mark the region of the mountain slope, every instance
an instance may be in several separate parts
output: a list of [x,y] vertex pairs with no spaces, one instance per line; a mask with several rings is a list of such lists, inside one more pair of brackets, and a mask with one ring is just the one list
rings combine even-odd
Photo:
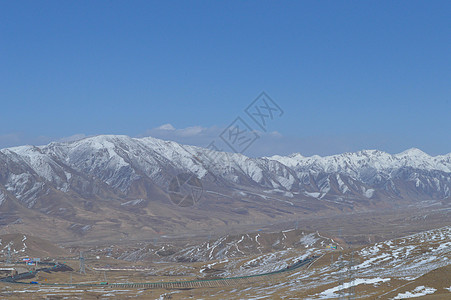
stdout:
[[[74,235],[84,235],[94,230],[109,230],[125,236],[135,230],[148,230],[154,233],[162,230],[173,230],[186,227],[188,223],[216,226],[290,217],[301,214],[322,214],[330,212],[384,208],[410,204],[416,201],[429,200],[449,201],[451,185],[451,154],[433,157],[415,148],[395,155],[375,150],[369,150],[324,157],[317,156],[305,157],[299,154],[258,158],[251,158],[235,153],[216,152],[213,159],[210,150],[152,138],[133,138],[126,136],[102,135],[67,143],[53,143],[43,146],[21,146],[0,150],[0,213],[5,225],[10,225],[30,213],[43,215],[42,222],[55,219],[62,222],[62,226]],[[174,206],[170,199],[169,184],[174,177],[183,173],[193,174],[201,180],[203,192],[200,206],[185,208]]]

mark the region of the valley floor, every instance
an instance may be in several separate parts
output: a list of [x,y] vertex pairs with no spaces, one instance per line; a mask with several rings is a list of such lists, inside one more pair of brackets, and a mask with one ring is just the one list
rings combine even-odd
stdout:
[[[247,243],[244,235],[229,238],[229,242],[245,252],[247,247],[253,247],[253,240],[264,249],[266,241],[277,245],[277,240],[286,239],[286,243],[299,240],[296,247],[289,247],[276,251],[265,251],[248,255],[185,263],[169,262],[151,263],[151,269],[144,269],[145,263],[136,264],[111,258],[87,259],[86,263],[87,269],[85,275],[75,272],[61,272],[39,273],[34,280],[40,283],[52,284],[73,282],[91,284],[98,284],[103,281],[108,281],[109,285],[77,286],[55,286],[6,283],[0,283],[0,297],[7,299],[110,299],[126,299],[130,298],[145,299],[331,299],[355,295],[355,299],[401,299],[417,297],[424,299],[449,299],[451,295],[451,226],[440,228],[371,244],[363,247],[348,247],[319,233],[309,233],[298,230],[288,230],[273,234],[249,236]],[[289,271],[260,277],[256,280],[238,280],[226,282],[213,287],[197,286],[154,288],[148,287],[118,286],[111,283],[150,282],[168,282],[255,275],[285,269],[299,261],[317,256],[307,265]],[[73,259],[65,262],[77,271],[77,260]]]

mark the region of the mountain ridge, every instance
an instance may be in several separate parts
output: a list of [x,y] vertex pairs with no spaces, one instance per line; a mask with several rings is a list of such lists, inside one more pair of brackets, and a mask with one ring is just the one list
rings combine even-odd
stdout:
[[[368,177],[368,173],[376,173],[389,179],[393,177],[393,173],[404,168],[416,169],[429,172],[437,171],[451,174],[451,154],[435,156],[431,156],[416,148],[412,148],[397,154],[391,154],[378,150],[365,150],[328,156],[315,156],[305,157],[298,153],[293,155],[252,158],[236,153],[216,152],[216,160],[212,163],[205,148],[180,144],[150,137],[140,138],[133,138],[123,135],[100,135],[71,142],[55,142],[42,146],[23,146],[1,149],[0,153],[5,154],[9,152],[12,160],[18,162],[22,161],[39,176],[49,182],[55,183],[58,189],[66,192],[69,187],[68,182],[73,174],[65,170],[71,168],[76,171],[93,175],[108,185],[127,193],[131,183],[145,176],[149,177],[158,184],[165,184],[159,177],[163,169],[170,167],[173,176],[181,172],[190,172],[202,179],[210,173],[236,183],[241,183],[237,176],[244,174],[252,183],[279,189],[292,190],[296,180],[310,174],[324,173],[328,174],[337,173],[368,184],[372,182]],[[87,161],[87,157],[91,158],[91,163]]]
[[[410,149],[394,155],[377,150],[367,150],[324,157],[316,156],[306,157],[299,155],[251,158],[239,153],[213,152],[207,149],[149,137],[133,138],[122,135],[102,135],[69,142],[55,142],[42,146],[20,146],[0,150],[0,213],[5,214],[4,224],[10,225],[23,217],[24,209],[43,215],[45,219],[57,219],[67,223],[69,230],[74,234],[83,235],[97,227],[109,216],[111,224],[104,227],[117,226],[118,230],[129,231],[129,226],[157,231],[157,227],[183,226],[174,223],[177,218],[193,220],[199,219],[199,209],[207,210],[211,216],[202,218],[203,222],[215,218],[216,222],[238,222],[281,218],[298,214],[319,214],[330,212],[364,210],[408,205],[426,200],[448,201],[451,195],[451,155],[430,156],[418,149]],[[199,177],[203,191],[201,206],[190,208],[178,207],[172,203],[169,184],[177,175],[187,173]]]

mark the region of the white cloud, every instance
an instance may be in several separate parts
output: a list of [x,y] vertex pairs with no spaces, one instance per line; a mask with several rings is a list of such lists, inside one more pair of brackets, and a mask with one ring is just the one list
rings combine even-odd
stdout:
[[171,124],[165,124],[155,128],[149,129],[145,133],[138,136],[139,137],[149,136],[165,140],[170,140],[175,141],[179,143],[191,145],[202,146],[206,146],[215,138],[221,133],[221,129],[218,127],[212,127],[192,126],[184,128],[176,128]]
[[178,134],[185,137],[196,136],[200,134],[202,134],[208,129],[198,126],[192,126],[194,127],[189,127],[182,129],[178,130]]
[[164,124],[156,128],[156,129],[161,130],[175,130],[175,128],[172,124],[166,123],[168,124]]

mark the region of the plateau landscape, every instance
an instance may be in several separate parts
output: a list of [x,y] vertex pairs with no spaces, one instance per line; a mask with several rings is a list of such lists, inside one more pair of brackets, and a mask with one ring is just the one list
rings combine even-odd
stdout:
[[0,0],[0,299],[90,300],[125,299],[162,300],[176,299],[211,300],[419,299],[451,300],[451,7],[451,0],[375,1],[163,0],[65,0]]

